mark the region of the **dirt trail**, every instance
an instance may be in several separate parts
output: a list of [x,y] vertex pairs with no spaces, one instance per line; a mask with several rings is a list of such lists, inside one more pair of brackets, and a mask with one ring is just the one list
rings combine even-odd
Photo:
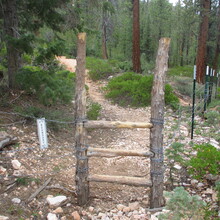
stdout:
[[[88,131],[88,142],[89,146],[106,148],[119,149],[147,150],[149,146],[149,129],[99,129]],[[97,102],[102,106],[102,108],[100,120],[116,120],[127,121],[148,122],[150,117],[150,108],[141,108],[137,109],[129,108],[123,108],[112,103],[104,98],[102,87],[106,85],[106,81],[93,82],[86,76],[86,84],[89,88],[89,97],[92,101]],[[135,176],[143,176],[149,179],[149,159],[133,157],[118,157],[116,158],[104,158],[99,160],[91,158],[90,161],[90,172],[96,174],[120,175]],[[132,187],[104,183],[102,184],[92,184],[91,194],[95,196],[101,193],[105,198],[114,197],[117,201],[126,202],[137,200],[143,196],[143,190],[146,191],[147,189]],[[68,70],[75,70],[76,61],[73,59],[65,59],[65,57],[60,57],[59,61],[66,66]]]

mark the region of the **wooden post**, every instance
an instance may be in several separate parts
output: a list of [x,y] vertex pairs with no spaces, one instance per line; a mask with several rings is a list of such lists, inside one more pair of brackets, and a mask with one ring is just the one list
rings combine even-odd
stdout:
[[154,79],[152,91],[151,110],[151,122],[153,125],[150,132],[150,150],[154,153],[155,157],[151,158],[151,179],[152,185],[150,193],[150,208],[158,208],[164,206],[163,190],[164,184],[163,182],[164,178],[164,166],[163,143],[163,133],[164,111],[164,104],[165,106],[164,98],[165,82],[165,78],[166,72],[168,68],[168,54],[170,42],[170,38],[163,38],[159,40],[159,45],[156,62],[156,67],[154,75]]
[[88,170],[88,161],[86,143],[86,130],[84,127],[84,123],[86,115],[86,102],[85,79],[85,69],[86,47],[86,33],[79,33],[78,36],[77,60],[76,73],[76,83],[75,106],[75,115],[76,123],[75,140],[76,160],[77,158],[76,167],[76,173],[75,177],[76,185],[77,200],[79,205],[83,205],[88,202],[89,194]]

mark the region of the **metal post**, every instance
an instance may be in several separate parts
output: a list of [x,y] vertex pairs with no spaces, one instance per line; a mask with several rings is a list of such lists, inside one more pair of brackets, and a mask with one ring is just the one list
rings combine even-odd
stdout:
[[194,65],[194,69],[193,80],[193,96],[192,111],[192,116],[191,131],[191,139],[193,139],[194,127],[194,122],[195,108],[195,97],[196,83],[196,65]]
[[208,81],[209,73],[209,67],[208,65],[206,69],[205,84],[204,99],[204,113],[206,111],[207,105],[208,94],[209,80]]
[[213,78],[213,70],[211,67],[210,71],[209,82],[209,92],[208,96],[207,105],[209,105],[210,104],[212,99],[212,95],[213,83],[214,83]]

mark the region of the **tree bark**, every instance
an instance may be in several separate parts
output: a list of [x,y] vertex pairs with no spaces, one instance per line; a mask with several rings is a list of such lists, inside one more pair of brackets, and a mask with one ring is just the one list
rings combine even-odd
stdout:
[[76,71],[76,82],[75,111],[76,126],[75,137],[75,145],[77,162],[76,165],[76,174],[75,178],[76,184],[76,189],[78,204],[80,205],[84,205],[88,202],[89,194],[88,170],[88,161],[86,143],[86,130],[84,127],[84,122],[86,115],[86,102],[85,79],[85,68],[86,46],[86,33],[79,33],[78,36],[77,62]]
[[133,0],[133,49],[132,54],[133,70],[134,72],[139,73],[141,72],[140,52],[140,29],[139,12],[139,0]]
[[3,6],[3,10],[4,28],[4,32],[6,43],[7,52],[8,70],[8,84],[9,88],[14,89],[15,87],[15,75],[19,68],[20,68],[21,62],[20,54],[18,49],[12,44],[12,40],[14,39],[18,39],[19,38],[18,29],[18,21],[16,0],[4,0],[3,2],[2,0]]
[[[103,15],[103,19],[102,30],[102,55],[103,59],[108,59],[107,46],[107,39],[106,34],[107,34],[106,30],[107,28],[106,21],[106,17],[107,16]],[[105,13],[104,11],[103,14]]]
[[220,50],[220,0],[219,1],[219,3],[217,17],[217,23],[218,21],[217,26],[218,24],[217,29],[217,33],[216,46],[214,58],[213,63],[213,69],[215,70],[215,74],[217,74],[218,63]]
[[206,66],[206,62],[207,44],[208,33],[209,21],[210,4],[210,0],[201,0],[201,5],[200,14],[201,20],[199,34],[198,41],[198,45],[196,63],[197,70],[196,77],[196,81],[199,83],[204,83],[204,79]]
[[166,72],[168,68],[168,54],[170,42],[170,38],[163,38],[159,41],[159,45],[158,52],[156,62],[156,67],[154,75],[154,79],[152,91],[151,110],[151,122],[153,126],[150,131],[150,150],[154,153],[154,157],[151,160],[151,179],[152,185],[150,193],[150,208],[156,208],[164,206],[163,190],[164,182],[163,184],[164,176],[164,170],[163,139],[163,133],[164,111],[164,107],[165,103],[164,99],[165,81]]

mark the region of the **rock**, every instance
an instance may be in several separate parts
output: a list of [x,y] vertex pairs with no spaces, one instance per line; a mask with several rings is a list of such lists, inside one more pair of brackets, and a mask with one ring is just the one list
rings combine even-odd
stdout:
[[47,219],[48,220],[58,220],[57,216],[55,215],[57,214],[49,213],[48,212]]
[[141,207],[140,206],[139,202],[132,202],[134,203],[129,203],[129,208],[130,206],[131,211],[137,210]]
[[216,148],[216,149],[220,149],[219,143],[214,139],[210,139],[210,144]]
[[22,176],[22,172],[18,170],[14,170],[13,175],[14,176],[18,177],[21,176]]
[[74,219],[75,220],[80,220],[81,218],[78,212],[76,211],[74,211],[71,215]]
[[175,166],[174,164],[174,168],[178,170],[180,170],[182,167],[180,165],[176,164]]
[[67,218],[68,217],[65,216],[61,217],[61,220],[67,220]]
[[94,207],[90,206],[88,209],[88,210],[90,213],[94,212]]
[[20,204],[21,203],[21,199],[17,198],[13,198],[12,201],[12,203],[16,204]]
[[0,166],[0,173],[1,175],[6,173],[7,169],[3,168],[5,167]]
[[122,211],[126,206],[122,204],[119,204],[116,206],[119,211]]
[[52,197],[50,196],[48,196],[46,200],[48,203],[50,207],[56,207],[61,206],[59,205],[67,200],[67,197],[65,196],[58,196],[50,198]]
[[198,180],[192,179],[191,181],[191,185],[194,186],[198,183]]
[[59,214],[63,213],[63,209],[60,207],[56,208],[53,212],[55,214]]
[[0,220],[9,220],[9,217],[3,216],[0,215]]
[[197,187],[200,188],[204,187],[204,184],[202,183],[198,183]]
[[213,194],[213,190],[211,188],[207,188],[203,193],[206,194]]
[[124,207],[123,210],[123,212],[130,212],[131,210],[131,208],[129,207]]
[[21,166],[21,163],[17,160],[12,160],[11,162],[13,167],[15,170],[19,170]]

